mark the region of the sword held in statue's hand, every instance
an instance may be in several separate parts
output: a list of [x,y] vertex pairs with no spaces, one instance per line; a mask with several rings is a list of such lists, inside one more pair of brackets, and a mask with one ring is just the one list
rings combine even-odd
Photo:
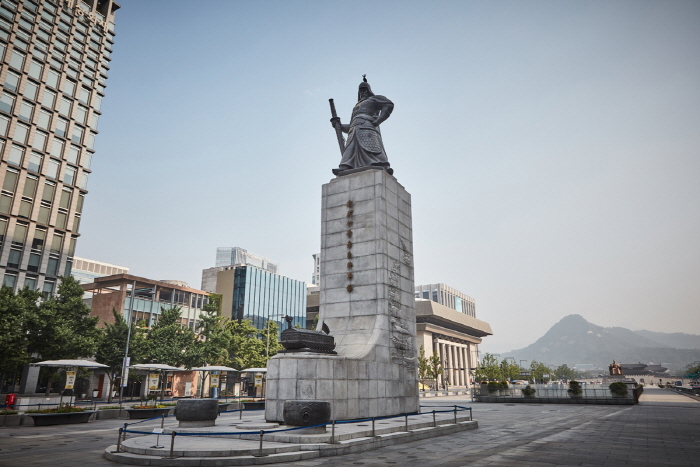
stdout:
[[333,99],[329,99],[330,106],[332,115],[331,122],[335,129],[338,142],[340,148],[341,156],[342,156],[345,150],[345,141],[342,132],[340,124],[340,119],[337,115]]

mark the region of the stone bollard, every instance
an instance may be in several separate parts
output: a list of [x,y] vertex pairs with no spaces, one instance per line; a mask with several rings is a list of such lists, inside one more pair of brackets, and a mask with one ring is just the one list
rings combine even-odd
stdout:
[[218,400],[214,399],[182,399],[177,401],[175,416],[179,423],[179,427],[205,427],[214,426],[219,413],[219,407]]

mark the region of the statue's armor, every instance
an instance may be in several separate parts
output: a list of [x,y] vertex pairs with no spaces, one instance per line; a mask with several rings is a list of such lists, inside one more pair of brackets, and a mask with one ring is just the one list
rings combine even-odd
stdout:
[[374,122],[382,122],[390,115],[393,109],[393,103],[386,97],[379,95],[373,95],[370,90],[370,97],[360,101],[354,107],[350,124],[341,125],[341,130],[349,134],[338,171],[368,167],[376,167],[386,169],[391,175],[392,171],[383,144],[379,126],[375,126]]

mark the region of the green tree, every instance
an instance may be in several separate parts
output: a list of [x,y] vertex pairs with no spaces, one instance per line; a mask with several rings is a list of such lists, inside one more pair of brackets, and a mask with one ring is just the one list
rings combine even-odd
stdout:
[[545,383],[549,381],[550,377],[545,377],[545,375],[549,375],[552,371],[543,363],[534,360],[531,362],[530,369],[531,379],[533,379],[535,383]]
[[424,384],[423,382],[427,379],[430,372],[430,364],[428,359],[425,355],[425,349],[423,345],[421,345],[419,350],[418,363],[418,373],[419,381]]
[[199,317],[199,321],[197,329],[197,339],[191,353],[191,358],[193,362],[193,366],[216,365],[223,365],[227,363],[229,356],[228,350],[231,338],[230,330],[227,326],[227,320],[221,316],[221,295],[211,294],[208,304],[203,307],[203,312]]
[[482,356],[480,363],[475,372],[475,376],[478,381],[496,381],[503,378],[503,374],[497,359],[494,355],[487,353]]
[[554,372],[555,377],[558,379],[567,381],[576,378],[576,372],[574,369],[570,368],[565,364],[563,364],[556,368]]
[[41,296],[39,292],[26,288],[20,290],[15,294],[12,288],[3,285],[0,291],[0,373],[6,373],[13,372],[31,361],[31,355],[27,351],[28,339],[27,341],[28,320],[38,312],[37,302]]
[[231,319],[226,325],[230,333],[231,337],[230,343],[228,348],[229,352],[229,360],[234,368],[241,369],[264,366],[266,360],[264,356],[265,352],[265,343],[258,338],[258,329],[253,326],[251,320],[245,319],[240,321]]
[[268,320],[265,327],[259,331],[260,340],[265,344],[265,354],[264,364],[260,367],[266,367],[268,359],[277,354],[278,351],[282,349],[282,345],[278,341],[279,331],[278,323],[272,320]]
[[195,366],[196,354],[195,348],[196,337],[194,331],[180,322],[181,312],[181,307],[175,307],[168,309],[161,307],[161,313],[157,322],[148,332],[145,341],[144,362],[165,364],[177,367],[184,366],[188,368]]
[[435,353],[429,358],[429,370],[428,377],[435,380],[436,386],[437,390],[437,381],[438,377],[442,374],[443,370],[440,359],[439,354]]
[[[207,303],[203,308],[203,313],[200,314],[197,329],[197,337],[191,353],[191,360],[194,366],[221,365],[227,365],[229,358],[229,349],[231,338],[231,334],[227,324],[228,319],[221,317],[221,311],[222,295],[216,294],[211,294]],[[207,376],[208,372],[201,372],[200,397],[204,395],[204,382]]]
[[513,360],[503,359],[500,364],[501,373],[503,380],[510,381],[519,377],[520,373],[520,368]]
[[[127,338],[129,331],[126,321],[120,313],[113,309],[114,323],[105,323],[105,327],[102,330],[102,335],[95,354],[96,361],[109,366],[107,374],[112,387],[114,387],[115,378],[121,375],[126,346]],[[129,340],[129,355],[131,358],[131,364],[141,363],[145,350],[145,336],[141,326],[136,326],[132,328]],[[108,396],[110,403],[112,399],[112,391],[110,391]]]
[[[83,301],[83,291],[78,281],[70,276],[60,278],[57,295],[49,298],[40,304],[35,312],[28,320],[28,351],[38,353],[43,360],[72,359],[86,358],[94,355],[101,333],[96,326],[99,321],[99,317],[90,317],[90,308]],[[46,395],[48,397],[53,379],[52,374],[47,385]]]

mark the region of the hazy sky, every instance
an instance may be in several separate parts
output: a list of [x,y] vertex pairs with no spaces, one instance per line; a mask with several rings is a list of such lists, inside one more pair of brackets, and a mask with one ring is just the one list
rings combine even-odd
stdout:
[[500,352],[530,344],[565,315],[578,313],[597,325],[700,333],[700,2],[694,1],[371,1],[236,1],[122,0],[116,23],[116,40],[77,255],[128,267],[133,274],[156,279],[180,279],[199,289],[202,269],[214,266],[216,246],[239,246],[280,263],[282,275],[310,282],[313,267],[311,255],[319,251],[321,185],[328,182],[340,158],[327,100],[333,97],[342,120],[348,122],[362,74],[366,73],[373,90],[396,103],[392,117],[382,125],[383,140],[397,179],[413,196],[415,283],[442,282],[476,298],[477,317],[490,323],[494,332],[481,349]]

